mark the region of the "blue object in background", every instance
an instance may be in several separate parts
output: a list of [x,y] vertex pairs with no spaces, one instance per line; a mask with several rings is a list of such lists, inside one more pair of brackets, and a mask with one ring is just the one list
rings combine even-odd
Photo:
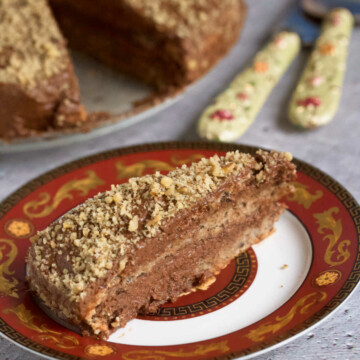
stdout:
[[341,7],[346,8],[350,11],[355,15],[360,13],[360,1],[358,0],[310,0],[309,3],[313,3],[317,5],[319,5],[327,9],[327,11],[331,10],[332,8]]
[[[290,10],[276,28],[276,33],[280,30],[287,30],[295,32],[299,35],[304,46],[311,46],[316,40],[320,33],[321,18],[328,12],[337,7],[343,7],[349,9],[353,14],[356,20],[360,21],[360,0],[301,0],[294,6]],[[313,17],[319,18],[317,20]]]
[[301,6],[300,2],[293,7],[292,7],[285,17],[276,28],[276,32],[278,32],[280,27],[281,30],[287,30],[295,32],[299,35],[304,46],[309,46],[313,44],[320,33],[320,28],[319,23],[310,18],[304,11]]
[[304,10],[311,15],[316,17],[321,18],[328,12],[334,8],[340,7],[347,8],[353,15],[355,20],[355,24],[360,24],[360,0],[301,0],[301,5]]

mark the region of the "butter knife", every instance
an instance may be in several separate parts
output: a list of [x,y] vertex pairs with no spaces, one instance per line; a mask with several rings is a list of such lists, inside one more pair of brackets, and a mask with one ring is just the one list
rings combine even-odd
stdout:
[[303,128],[315,128],[329,123],[335,115],[339,105],[343,80],[345,72],[349,41],[354,22],[353,17],[349,10],[342,8],[338,8],[333,10],[327,14],[323,22],[321,33],[317,40],[294,92],[289,105],[288,116],[292,123]]
[[271,91],[277,83],[294,58],[299,52],[301,43],[300,38],[296,33],[284,31],[278,33],[265,47],[257,53],[251,66],[237,76],[226,90],[219,95],[211,105],[207,107],[201,116],[198,125],[198,131],[200,136],[210,140],[216,140],[224,142],[229,142],[234,140],[241,136],[248,128],[252,123]]
[[[198,122],[198,132],[200,136],[210,140],[229,142],[237,139],[249,128],[272,90],[300,50],[301,45],[306,46],[312,45],[320,34],[320,27],[306,16],[302,9],[300,2],[297,3],[277,27],[275,36],[265,48],[259,51],[251,65],[236,77],[227,89],[219,95],[211,105],[205,109]],[[292,103],[289,108],[292,113],[294,107]]]

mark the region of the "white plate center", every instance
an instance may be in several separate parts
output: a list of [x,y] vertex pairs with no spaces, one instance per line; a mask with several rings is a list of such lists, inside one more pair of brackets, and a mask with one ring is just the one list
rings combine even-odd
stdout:
[[277,309],[293,295],[305,279],[310,267],[312,259],[312,246],[308,233],[300,221],[287,210],[282,216],[276,226],[277,231],[265,240],[253,247],[257,257],[258,265],[258,270],[254,281],[250,287],[244,294],[231,304],[209,314],[189,319],[170,321],[152,321],[135,319],[128,323],[126,327],[115,332],[110,338],[110,342],[141,346],[158,346],[175,345],[202,341],[231,333],[262,319]]

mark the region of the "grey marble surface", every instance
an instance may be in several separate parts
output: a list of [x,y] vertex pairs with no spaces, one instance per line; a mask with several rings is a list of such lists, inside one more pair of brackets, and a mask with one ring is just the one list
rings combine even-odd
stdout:
[[[71,160],[112,148],[158,141],[179,140],[198,140],[195,130],[196,121],[201,111],[213,96],[219,92],[246,63],[264,42],[286,7],[291,1],[251,0],[249,4],[249,14],[244,32],[240,41],[228,57],[208,75],[191,88],[181,101],[164,111],[140,124],[116,133],[88,141],[61,148],[17,154],[0,155],[0,199],[3,199],[19,187],[44,172]],[[359,184],[360,172],[359,160],[360,154],[360,29],[356,29],[352,38],[344,89],[340,108],[335,119],[327,126],[311,132],[299,131],[290,125],[286,117],[286,107],[290,96],[308,53],[304,50],[272,93],[255,122],[248,131],[238,142],[241,143],[289,151],[297,157],[315,165],[341,182],[359,201],[360,197],[360,188]],[[269,359],[360,359],[360,290],[359,288],[345,305],[318,327],[309,333],[282,347],[257,357],[262,360]],[[0,360],[36,360],[40,358],[0,338]]]

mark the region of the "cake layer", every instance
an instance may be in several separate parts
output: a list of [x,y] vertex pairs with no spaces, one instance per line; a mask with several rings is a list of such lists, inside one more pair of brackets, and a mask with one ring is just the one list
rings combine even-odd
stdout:
[[6,140],[14,138],[34,135],[53,128],[60,127],[77,126],[86,119],[85,109],[80,105],[78,83],[74,73],[72,64],[67,51],[65,42],[45,0],[2,0],[0,4],[0,102],[0,138]]
[[[254,195],[258,200],[261,194],[261,200],[254,201],[248,196],[237,198],[233,197],[227,206],[209,210],[203,219],[190,225],[179,233],[172,234],[168,240],[174,245],[162,254],[152,254],[154,260],[137,269],[136,273],[129,267],[118,280],[108,288],[104,296],[107,299],[97,306],[95,314],[91,318],[91,327],[84,321],[79,326],[90,334],[96,329],[101,329],[100,336],[106,337],[116,328],[124,325],[139,313],[155,312],[164,302],[174,301],[182,294],[204,284],[220,270],[225,267],[237,255],[268,236],[273,230],[274,223],[284,210],[285,206],[274,203],[274,199],[283,195],[288,189],[283,188],[272,198],[263,198],[264,193]],[[163,247],[159,244],[150,244],[144,250],[152,253],[151,249],[158,246]],[[245,208],[242,202],[246,202]]]
[[183,86],[195,80],[211,68],[219,59],[225,55],[237,40],[245,15],[245,7],[242,0],[208,1],[207,2],[170,0],[156,0],[152,2],[121,0],[108,0],[100,2],[51,0],[51,3],[58,21],[72,47],[87,53],[107,64],[124,71],[160,89]]
[[203,159],[189,168],[185,166],[164,176],[158,173],[140,178],[135,178],[89,200],[71,211],[34,237],[28,260],[29,285],[54,313],[83,329],[83,334],[94,334],[106,338],[116,327],[123,326],[140,312],[153,311],[167,300],[175,300],[181,293],[207,281],[217,271],[226,266],[233,257],[270,233],[274,223],[285,208],[277,200],[292,191],[291,181],[295,179],[295,167],[290,163],[288,154],[259,152],[255,157],[235,152],[220,158]]

